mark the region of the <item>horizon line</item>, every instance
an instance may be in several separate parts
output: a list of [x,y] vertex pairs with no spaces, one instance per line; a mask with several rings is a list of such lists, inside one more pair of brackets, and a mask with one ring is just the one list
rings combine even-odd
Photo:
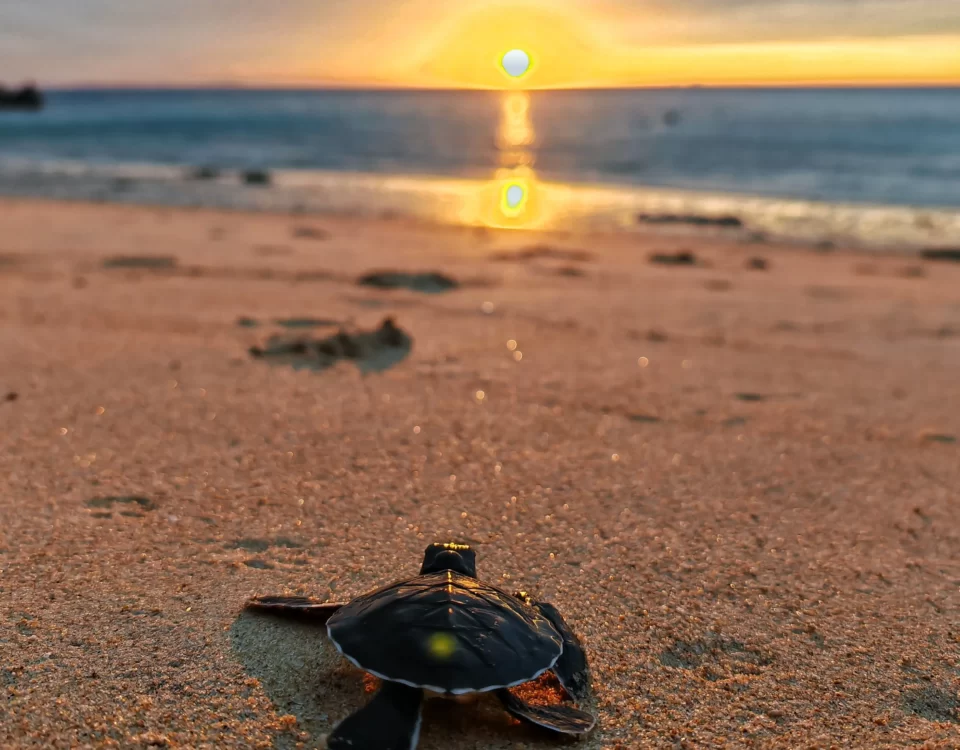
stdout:
[[630,84],[610,84],[532,87],[502,87],[482,86],[325,83],[253,83],[219,82],[186,83],[126,82],[121,83],[85,82],[56,84],[45,86],[33,83],[42,91],[222,91],[227,90],[320,92],[324,91],[427,92],[499,92],[522,91],[530,93],[538,91],[607,91],[701,89],[737,90],[752,89],[960,89],[960,81],[929,81],[868,80],[864,81],[794,81],[772,82]]

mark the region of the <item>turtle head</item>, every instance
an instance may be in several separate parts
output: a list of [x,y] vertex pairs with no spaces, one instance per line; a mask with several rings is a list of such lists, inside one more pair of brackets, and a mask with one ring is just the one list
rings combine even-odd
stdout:
[[434,543],[427,547],[420,573],[421,575],[448,570],[454,571],[470,577],[476,578],[476,558],[474,550],[467,545],[452,543]]

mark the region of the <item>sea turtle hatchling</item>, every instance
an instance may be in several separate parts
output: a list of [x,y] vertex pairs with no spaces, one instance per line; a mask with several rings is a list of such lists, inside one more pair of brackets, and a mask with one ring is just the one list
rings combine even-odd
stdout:
[[427,546],[419,575],[392,583],[345,603],[323,603],[307,597],[270,596],[248,599],[247,608],[326,624],[328,636],[340,653],[356,666],[383,681],[373,700],[340,722],[326,739],[329,750],[415,750],[418,741],[424,696],[454,698],[493,691],[510,714],[526,722],[567,735],[582,735],[594,728],[596,717],[570,705],[531,705],[508,690],[552,670],[570,698],[583,702],[591,693],[586,655],[578,638],[551,604],[536,601],[523,592],[511,594],[476,579],[475,551],[467,545],[447,543]]

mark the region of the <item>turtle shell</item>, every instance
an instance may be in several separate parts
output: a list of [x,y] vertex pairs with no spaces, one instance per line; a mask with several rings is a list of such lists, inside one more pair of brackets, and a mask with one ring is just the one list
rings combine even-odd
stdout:
[[337,611],[327,622],[328,636],[343,655],[361,669],[383,679],[438,692],[458,695],[493,690],[528,682],[554,666],[563,651],[562,638],[550,621],[525,603],[495,587],[452,571],[441,571],[394,583],[357,598]]

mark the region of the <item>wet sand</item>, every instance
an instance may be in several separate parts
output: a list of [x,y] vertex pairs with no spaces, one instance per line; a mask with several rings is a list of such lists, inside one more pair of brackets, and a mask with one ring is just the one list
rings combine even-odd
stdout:
[[[308,627],[239,613],[250,594],[297,593],[341,600],[416,569],[428,541],[454,539],[477,544],[480,575],[509,589],[520,586],[556,604],[585,641],[593,668],[599,727],[581,748],[818,747],[960,747],[960,378],[960,264],[829,252],[662,235],[569,237],[430,228],[408,223],[0,200],[0,729],[1,747],[315,747],[324,731],[362,702],[369,686]],[[478,705],[428,709],[420,747],[483,750],[564,746],[517,724],[486,700]],[[276,335],[322,341],[376,330],[387,317],[413,341],[408,351],[373,370],[356,351],[319,370],[250,355]],[[442,274],[458,283],[433,293],[357,284],[362,275],[386,271]],[[686,253],[696,262],[651,263],[648,256]]]

